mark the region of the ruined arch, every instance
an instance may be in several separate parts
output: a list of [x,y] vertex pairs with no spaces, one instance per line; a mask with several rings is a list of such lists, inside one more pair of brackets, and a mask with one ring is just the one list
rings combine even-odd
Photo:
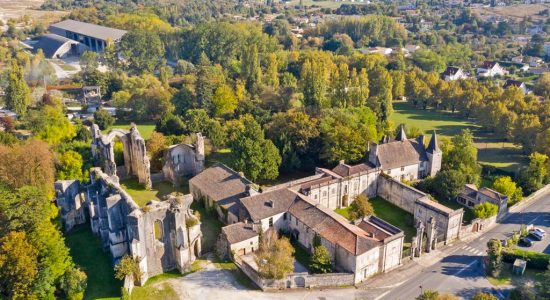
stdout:
[[123,149],[125,172],[127,176],[136,176],[140,184],[143,184],[146,188],[150,189],[152,185],[150,173],[150,162],[146,152],[145,140],[141,136],[135,125],[132,125],[131,130],[113,129],[107,135],[103,135],[96,124],[92,124],[92,152],[95,163],[108,175],[114,177],[118,181],[116,161],[115,163],[114,145],[117,137],[123,144]]

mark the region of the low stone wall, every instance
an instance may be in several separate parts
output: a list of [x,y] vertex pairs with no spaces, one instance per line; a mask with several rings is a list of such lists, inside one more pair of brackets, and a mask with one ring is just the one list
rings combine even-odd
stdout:
[[460,239],[462,240],[466,240],[468,239],[475,234],[480,232],[484,232],[493,227],[497,222],[497,216],[496,216],[486,219],[476,219],[472,220],[470,224],[461,226],[460,231]]
[[235,263],[256,285],[264,291],[288,289],[301,288],[320,288],[344,286],[350,286],[354,285],[354,273],[336,273],[320,274],[298,273],[292,273],[288,275],[283,279],[264,279],[260,277],[256,269],[245,261],[238,257],[235,257]]
[[518,203],[517,203],[511,207],[510,206],[508,212],[516,212],[522,209],[525,205],[545,194],[550,192],[550,183],[527,197],[522,201]]

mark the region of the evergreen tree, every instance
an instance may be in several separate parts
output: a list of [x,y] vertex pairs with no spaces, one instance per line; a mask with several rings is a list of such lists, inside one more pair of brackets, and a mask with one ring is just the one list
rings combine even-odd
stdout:
[[12,65],[8,77],[8,85],[6,89],[5,102],[6,100],[6,107],[21,116],[25,114],[27,110],[27,108],[31,101],[30,92],[29,88],[24,79],[23,71],[18,65],[16,60],[12,60]]

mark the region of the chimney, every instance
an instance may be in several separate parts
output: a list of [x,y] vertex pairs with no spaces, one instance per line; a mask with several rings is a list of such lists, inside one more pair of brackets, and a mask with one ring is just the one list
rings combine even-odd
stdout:
[[245,188],[245,193],[249,196],[253,196],[259,194],[255,189],[253,189],[251,184],[247,184]]
[[339,163],[341,165],[345,164],[345,160],[340,160]]

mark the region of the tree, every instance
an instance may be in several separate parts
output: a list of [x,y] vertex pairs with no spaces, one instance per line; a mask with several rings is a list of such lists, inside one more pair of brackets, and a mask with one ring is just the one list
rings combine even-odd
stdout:
[[289,171],[299,169],[303,167],[307,167],[314,164],[314,158],[318,155],[316,149],[314,149],[316,140],[319,137],[318,120],[302,112],[295,111],[279,112],[273,116],[271,122],[266,125],[266,136],[275,143],[282,157],[282,167],[284,171]]
[[140,281],[142,274],[139,265],[139,258],[134,258],[128,255],[124,255],[122,258],[114,268],[115,272],[115,278],[120,280],[124,280],[126,276],[133,276],[134,281]]
[[487,271],[489,275],[493,277],[497,277],[500,273],[501,268],[502,264],[502,246],[501,242],[497,239],[492,239],[487,243],[488,251],[487,249],[488,256],[488,260]]
[[158,34],[154,32],[139,29],[137,30],[133,30],[125,34],[121,40],[120,45],[120,52],[126,63],[126,67],[132,74],[140,74],[144,72],[151,73],[159,68],[163,62],[162,62],[165,52],[164,46]]
[[516,185],[509,176],[499,176],[493,181],[492,188],[498,192],[503,194],[508,197],[508,202],[509,206],[510,206],[522,200],[523,198],[523,193],[521,188]]
[[310,271],[314,273],[328,273],[332,271],[332,266],[330,253],[326,247],[322,245],[317,245],[314,249],[309,266]]
[[498,206],[492,203],[488,202],[484,202],[480,204],[479,204],[474,207],[474,213],[476,217],[477,218],[486,219],[497,215],[498,211]]
[[453,137],[451,144],[443,148],[443,161],[442,170],[455,170],[463,173],[466,177],[466,183],[479,184],[481,169],[477,162],[477,149],[475,146],[472,133],[467,129],[463,129],[460,134]]
[[28,86],[24,79],[23,71],[18,65],[16,60],[13,59],[11,68],[8,74],[8,85],[5,92],[5,99],[6,107],[21,116],[25,114],[28,106],[31,102],[30,91]]
[[168,141],[165,136],[161,133],[153,132],[150,137],[146,142],[147,153],[150,159],[151,163],[151,170],[156,171],[161,171],[164,163],[164,152],[169,145]]
[[98,108],[94,113],[94,122],[98,125],[101,130],[104,130],[110,128],[115,122],[115,118],[106,110],[102,108]]
[[72,150],[69,150],[60,155],[59,160],[59,165],[57,169],[57,178],[60,180],[68,180],[73,179],[86,180],[85,176],[83,176],[82,168],[83,166],[83,161],[82,157],[79,153]]
[[156,124],[155,131],[162,133],[166,135],[181,135],[185,133],[186,127],[180,116],[175,115],[171,113],[168,113],[158,120]]
[[68,268],[61,280],[60,285],[61,288],[64,292],[68,300],[80,300],[84,298],[84,293],[86,289],[87,285],[87,275],[82,271],[76,267],[72,266],[73,267]]
[[222,85],[215,90],[212,100],[213,110],[214,115],[219,117],[226,115],[231,115],[237,107],[238,102],[236,97],[233,91],[228,85]]
[[482,292],[483,291],[479,291],[469,300],[497,300],[499,299],[495,296],[491,294]]
[[294,270],[294,253],[295,251],[287,237],[278,238],[277,233],[273,230],[268,230],[262,239],[258,255],[256,257],[256,262],[259,267],[259,272],[262,277],[268,279],[281,279]]
[[321,141],[320,158],[326,162],[332,164],[344,159],[349,162],[356,162],[363,158],[366,152],[368,143],[377,141],[378,135],[376,125],[376,117],[372,111],[365,106],[360,108],[334,109],[324,110],[319,124]]
[[546,98],[546,99],[550,99],[550,72],[546,72],[540,76],[534,88],[535,93]]
[[12,231],[0,239],[0,295],[6,295],[8,299],[25,299],[32,294],[32,286],[38,274],[38,251],[28,241],[25,232]]
[[271,140],[265,139],[264,133],[260,126],[251,115],[245,115],[239,119],[228,122],[228,127],[229,145],[235,158],[233,163],[236,170],[243,172],[249,178],[254,181],[258,179],[265,180],[277,178],[279,173],[278,169],[282,160],[278,150]]
[[373,215],[374,215],[374,209],[372,205],[366,196],[362,194],[358,194],[354,199],[350,206],[350,210],[349,217],[353,220],[361,219],[362,218],[366,216]]
[[80,56],[80,60],[79,63],[81,68],[81,72],[84,74],[90,73],[94,71],[96,71],[99,66],[99,57],[97,53],[92,51],[86,51]]
[[456,197],[460,193],[464,186],[467,182],[467,178],[464,174],[457,170],[442,170],[435,175],[433,182],[433,186],[432,188],[437,196],[439,196],[441,199],[450,200]]
[[76,136],[76,131],[75,127],[64,114],[61,107],[46,105],[39,110],[29,111],[28,115],[25,121],[25,124],[28,129],[32,130],[36,138],[45,141],[49,144],[56,145],[69,141]]
[[508,299],[513,300],[533,300],[540,299],[530,290],[532,289],[525,284],[522,284],[522,285],[511,290],[510,294]]
[[416,300],[458,300],[459,298],[453,295],[444,293],[439,293],[438,291],[430,290],[426,290],[422,292],[422,294],[417,297]]
[[258,87],[261,82],[261,78],[262,74],[259,59],[259,53],[258,48],[256,44],[251,42],[248,46],[243,49],[242,60],[242,78],[246,81],[246,86],[249,91],[254,89]]
[[530,161],[528,166],[520,171],[520,184],[527,194],[533,193],[535,191],[541,188],[546,179],[548,172],[548,163],[549,159],[546,155],[535,152],[529,156]]

